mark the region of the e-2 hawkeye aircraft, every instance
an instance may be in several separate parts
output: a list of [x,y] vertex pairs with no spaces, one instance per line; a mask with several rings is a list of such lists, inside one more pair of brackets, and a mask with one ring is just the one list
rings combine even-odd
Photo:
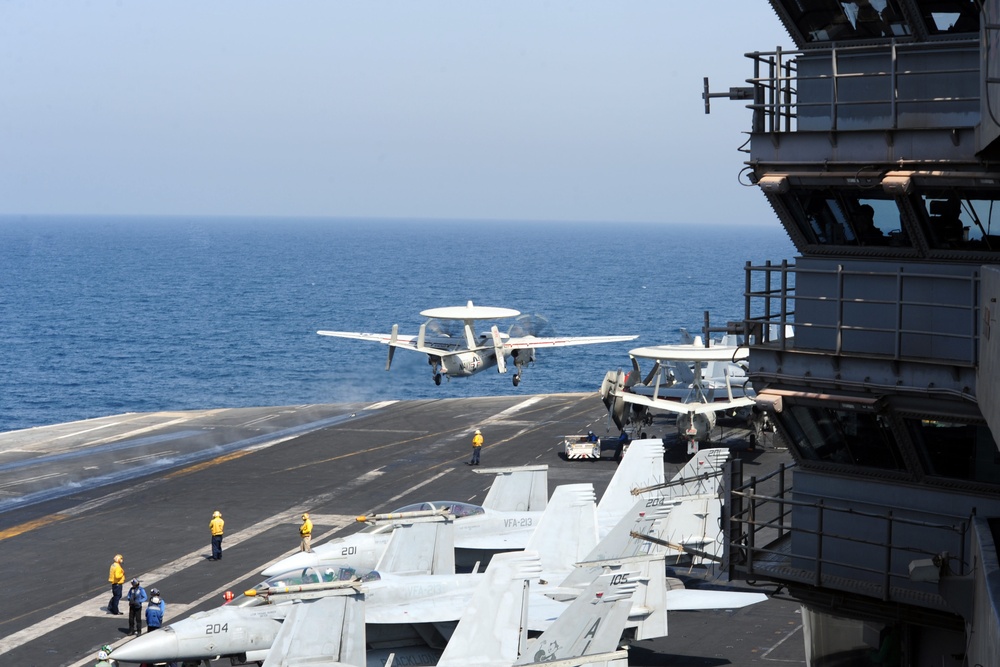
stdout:
[[[706,441],[715,425],[717,413],[749,408],[754,405],[753,391],[749,384],[744,364],[749,352],[748,348],[737,344],[728,336],[719,344],[704,345],[699,336],[689,343],[635,348],[629,351],[632,367],[629,373],[609,371],[602,382],[600,394],[609,412],[609,416],[621,430],[630,422],[651,423],[653,410],[675,413],[678,432],[688,443],[688,454],[698,452],[698,442]],[[655,363],[643,380],[638,359],[648,359]]]
[[[319,330],[319,335],[379,342],[389,346],[386,370],[390,369],[395,349],[399,348],[425,353],[432,368],[433,379],[439,386],[443,377],[467,377],[496,366],[499,373],[506,373],[508,357],[514,366],[513,385],[518,387],[524,366],[535,362],[535,349],[577,345],[608,343],[633,340],[639,336],[538,337],[529,333],[525,335],[513,335],[520,325],[516,324],[506,333],[501,333],[497,325],[492,325],[488,332],[476,332],[474,326],[475,321],[514,318],[522,315],[519,311],[507,308],[475,306],[471,300],[465,306],[443,307],[424,310],[420,314],[431,319],[421,325],[417,336],[398,334],[398,324],[394,324],[389,334]],[[428,332],[428,324],[435,320],[462,321],[462,335]]]

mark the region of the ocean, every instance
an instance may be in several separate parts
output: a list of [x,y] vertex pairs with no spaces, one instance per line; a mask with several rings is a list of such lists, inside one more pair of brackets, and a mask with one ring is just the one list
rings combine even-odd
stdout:
[[[178,218],[0,218],[0,432],[127,412],[597,391],[606,371],[628,366],[631,347],[679,342],[681,327],[699,333],[707,309],[714,325],[743,318],[744,263],[793,258],[794,249],[781,225],[739,226],[568,223]],[[630,343],[570,347],[541,351],[516,388],[507,375],[491,371],[434,385],[425,356],[399,350],[390,371],[384,371],[387,347],[374,343],[317,336],[317,329],[388,332],[395,322],[403,334],[416,334],[425,308],[465,304],[469,299],[478,305],[509,307],[530,315],[553,335],[640,335]]]

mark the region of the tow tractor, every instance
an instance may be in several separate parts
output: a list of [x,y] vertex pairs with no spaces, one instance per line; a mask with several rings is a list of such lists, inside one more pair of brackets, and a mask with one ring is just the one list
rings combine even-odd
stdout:
[[623,453],[627,450],[629,438],[598,438],[591,433],[581,435],[562,435],[564,456],[568,460],[579,460],[583,459],[596,460],[602,458],[602,454],[608,452],[615,461],[620,460]]

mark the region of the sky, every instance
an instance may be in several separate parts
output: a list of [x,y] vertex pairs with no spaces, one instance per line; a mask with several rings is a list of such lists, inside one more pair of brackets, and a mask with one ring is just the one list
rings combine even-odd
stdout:
[[738,180],[750,116],[745,103],[713,98],[711,115],[704,114],[703,77],[708,76],[714,92],[742,85],[753,71],[745,52],[793,46],[766,0],[682,3],[671,0],[293,0],[286,2],[232,0],[151,2],[134,0],[0,0],[0,215],[176,215],[431,219],[774,224],[774,216],[761,193]]

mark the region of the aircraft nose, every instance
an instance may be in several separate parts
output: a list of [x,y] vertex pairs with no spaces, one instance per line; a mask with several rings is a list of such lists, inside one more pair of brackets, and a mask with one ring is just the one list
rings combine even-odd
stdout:
[[294,570],[300,570],[305,568],[318,566],[323,564],[323,559],[322,555],[316,552],[300,552],[284,559],[268,567],[261,572],[266,577],[274,576]]
[[179,643],[175,633],[169,627],[148,633],[136,638],[124,645],[114,649],[112,656],[116,661],[133,662],[137,663],[146,662],[159,662],[180,659],[179,652]]

